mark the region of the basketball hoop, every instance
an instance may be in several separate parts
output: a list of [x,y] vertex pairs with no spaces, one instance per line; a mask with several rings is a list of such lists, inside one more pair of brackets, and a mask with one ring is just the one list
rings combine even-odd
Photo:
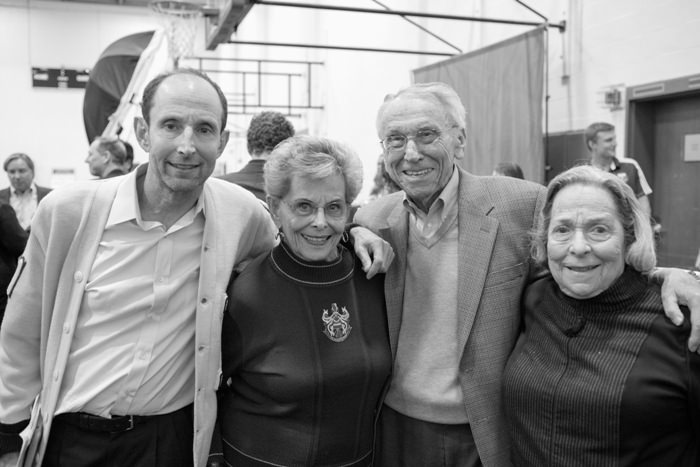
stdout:
[[202,5],[185,1],[152,1],[150,6],[162,19],[168,43],[168,53],[173,62],[174,68],[178,68],[179,60],[183,57],[192,56],[194,51],[194,40],[197,29],[197,21],[202,14]]

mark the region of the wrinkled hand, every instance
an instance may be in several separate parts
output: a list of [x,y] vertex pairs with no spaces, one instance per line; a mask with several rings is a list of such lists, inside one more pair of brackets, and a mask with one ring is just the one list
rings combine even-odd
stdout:
[[386,273],[394,258],[394,254],[393,249],[390,244],[366,228],[357,226],[350,230],[351,237],[352,235],[355,252],[362,264],[362,268],[366,273],[367,278],[370,279],[378,273]]
[[676,325],[680,325],[683,321],[683,316],[679,308],[679,304],[687,306],[690,310],[691,314],[691,335],[688,343],[688,347],[691,351],[700,353],[700,281],[697,280],[685,270],[673,268],[658,268],[653,275],[663,278],[663,282],[661,292],[661,296],[666,316]]
[[13,453],[8,453],[0,457],[0,467],[16,467],[18,460],[19,456],[19,452],[11,452]]

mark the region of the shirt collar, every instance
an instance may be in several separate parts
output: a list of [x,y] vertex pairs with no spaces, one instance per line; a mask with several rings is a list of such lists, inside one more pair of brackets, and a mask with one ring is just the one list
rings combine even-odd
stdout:
[[[438,197],[433,203],[429,209],[429,213],[434,212],[439,209],[444,213],[450,212],[450,210],[457,204],[457,194],[459,182],[459,171],[455,166],[453,169],[453,173],[450,179]],[[417,216],[423,213],[414,202],[410,200],[405,193],[403,203],[405,208],[408,212]]]
[[611,171],[616,171],[619,166],[619,160],[615,157],[613,157],[609,169]]
[[[143,228],[151,228],[150,224],[142,219],[138,202],[136,184],[137,178],[145,176],[145,170],[134,170],[123,177],[119,184],[114,201],[111,208],[106,227],[108,227],[125,222],[134,221]],[[196,205],[182,216],[174,225],[186,225],[190,223],[200,211],[206,216],[204,203],[205,191],[204,188],[198,199]]]
[[27,190],[23,193],[18,193],[16,189],[12,187],[11,190],[12,195],[19,197],[20,196],[27,196],[32,195],[37,192],[36,185],[32,182]]

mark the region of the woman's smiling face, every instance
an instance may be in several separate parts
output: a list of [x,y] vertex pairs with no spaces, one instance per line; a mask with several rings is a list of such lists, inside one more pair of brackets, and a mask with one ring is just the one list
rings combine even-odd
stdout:
[[601,187],[581,184],[572,184],[562,189],[555,197],[553,202],[547,240],[548,265],[554,279],[565,294],[577,299],[585,299],[594,297],[609,288],[624,271],[625,240],[624,229],[619,217],[618,209],[611,194]]
[[297,256],[310,261],[333,261],[338,255],[337,245],[344,231],[348,210],[345,195],[345,178],[338,174],[319,179],[303,176],[293,175],[288,193],[282,199],[276,198],[271,200],[270,207],[274,220],[283,232],[285,242]]

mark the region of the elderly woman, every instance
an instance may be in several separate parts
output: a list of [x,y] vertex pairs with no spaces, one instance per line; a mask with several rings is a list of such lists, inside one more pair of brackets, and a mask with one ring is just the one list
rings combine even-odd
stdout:
[[650,223],[630,188],[618,177],[588,166],[572,168],[551,181],[533,246],[533,257],[551,271],[551,276],[536,281],[527,290],[524,299],[525,316],[524,329],[508,362],[504,377],[504,401],[512,439],[513,464],[519,466],[700,466],[700,356],[687,350],[689,324],[677,328],[664,315],[658,287],[648,281],[644,274],[653,268],[656,262]]
[[273,219],[279,227],[280,244],[269,253],[257,258],[233,281],[229,289],[230,302],[224,317],[222,343],[224,381],[229,381],[221,391],[219,415],[224,455],[228,464],[238,466],[301,465],[326,466],[367,466],[372,464],[375,419],[390,373],[391,361],[383,291],[383,274],[367,280],[357,257],[341,244],[349,207],[361,188],[363,172],[358,156],[342,145],[328,140],[306,136],[290,138],[276,147],[268,159],[264,171],[267,199]]

